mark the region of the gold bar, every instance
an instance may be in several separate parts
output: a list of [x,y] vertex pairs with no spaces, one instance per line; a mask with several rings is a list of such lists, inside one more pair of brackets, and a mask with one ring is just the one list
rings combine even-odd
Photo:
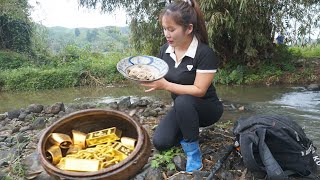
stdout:
[[123,132],[115,127],[111,127],[113,128],[104,129],[99,131],[92,132],[87,134],[86,139],[86,143],[88,147],[109,142],[112,142],[120,139],[122,133]]
[[65,157],[61,158],[60,162],[55,166],[60,169],[65,170]]
[[114,151],[117,157],[119,157],[120,161],[125,159],[126,158],[131,154],[132,150],[125,146],[119,142],[113,142],[115,143],[111,146],[114,148]]
[[66,154],[69,155],[70,154],[74,154],[83,149],[81,145],[73,144],[75,145],[70,145],[70,146]]
[[80,145],[80,146],[83,150],[86,146],[86,138],[87,134],[84,133],[76,130],[72,130],[72,135],[73,139],[72,137],[73,143],[75,145]]
[[134,150],[135,144],[137,140],[133,138],[127,137],[122,137],[120,140],[121,143],[125,146],[132,150]]
[[98,171],[100,166],[100,162],[99,160],[89,159],[81,159],[69,158],[65,158],[65,170],[76,171]]
[[55,165],[58,164],[62,157],[62,153],[60,147],[58,145],[54,145],[52,146],[45,152],[46,156],[46,157],[50,162],[51,160],[51,163]]
[[51,133],[49,137],[49,140],[52,144],[57,145],[64,149],[69,148],[69,147],[72,143],[72,141],[70,137],[71,136],[65,135],[67,134],[57,133]]

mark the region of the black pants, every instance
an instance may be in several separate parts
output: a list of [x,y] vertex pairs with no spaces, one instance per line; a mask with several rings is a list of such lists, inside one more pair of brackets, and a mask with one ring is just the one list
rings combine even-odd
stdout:
[[203,99],[189,95],[180,95],[175,98],[173,107],[168,113],[160,122],[155,131],[153,138],[153,143],[156,149],[160,150],[165,150],[170,148],[178,144],[182,138],[188,142],[198,141],[199,135],[199,127],[203,127],[211,125],[219,120],[222,115],[223,111],[223,105],[217,98],[213,98]]

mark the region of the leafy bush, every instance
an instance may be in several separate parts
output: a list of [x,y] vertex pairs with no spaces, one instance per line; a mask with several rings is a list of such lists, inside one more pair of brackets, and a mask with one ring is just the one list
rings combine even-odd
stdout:
[[0,51],[0,70],[11,69],[15,69],[21,67],[26,64],[28,64],[29,59],[28,59],[27,55],[26,55],[11,51]]
[[173,159],[176,155],[180,155],[183,154],[181,148],[174,147],[170,149],[165,151],[161,151],[160,153],[154,155],[153,159],[151,161],[151,167],[154,168],[161,168],[165,170],[175,170],[175,164],[173,163]]
[[231,66],[230,66],[223,69],[219,69],[215,76],[214,82],[217,83],[228,85],[229,84],[242,84],[244,80],[244,70],[243,66],[238,65],[234,70]]
[[271,60],[270,58],[269,61],[276,62],[286,61],[290,61],[294,59],[296,55],[291,52],[290,51],[287,45],[283,44],[277,44],[275,49],[274,50],[274,55]]
[[21,68],[16,70],[8,71],[8,70],[2,73],[3,78],[4,90],[16,90],[20,91],[46,89],[50,89],[76,86],[79,82],[79,72],[74,69],[67,68],[61,69],[50,69],[28,68]]

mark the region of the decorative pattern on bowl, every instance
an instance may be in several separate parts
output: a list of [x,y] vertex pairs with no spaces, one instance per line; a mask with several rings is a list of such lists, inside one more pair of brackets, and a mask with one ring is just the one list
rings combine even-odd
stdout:
[[[128,57],[121,60],[117,63],[117,70],[126,78],[134,81],[145,82],[151,82],[157,80],[158,80],[165,76],[169,69],[167,63],[163,60],[156,57],[150,56],[130,56],[132,57]],[[131,69],[137,65],[142,67],[146,67],[149,68],[153,75],[153,78],[149,79],[144,79],[144,80],[137,78],[138,77],[129,76],[130,69]]]

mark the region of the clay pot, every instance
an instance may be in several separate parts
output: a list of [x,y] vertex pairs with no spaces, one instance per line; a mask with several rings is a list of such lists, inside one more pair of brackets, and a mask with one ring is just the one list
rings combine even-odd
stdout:
[[[117,111],[101,109],[92,109],[88,110],[84,110],[73,113],[60,119],[45,130],[40,139],[38,145],[38,149],[40,156],[40,160],[43,167],[49,175],[59,179],[90,179],[94,180],[98,179],[121,180],[129,179],[138,173],[147,162],[151,152],[151,143],[148,135],[142,126],[129,116],[121,112]],[[112,127],[116,127],[122,130],[122,136],[131,137],[137,139],[136,147],[128,157],[122,161],[112,166],[95,172],[75,172],[62,170],[53,165],[46,157],[45,153],[46,149],[50,147],[51,144],[49,143],[48,138],[51,133],[63,133],[71,136],[72,130],[78,130],[87,133],[103,129],[109,128]]]

